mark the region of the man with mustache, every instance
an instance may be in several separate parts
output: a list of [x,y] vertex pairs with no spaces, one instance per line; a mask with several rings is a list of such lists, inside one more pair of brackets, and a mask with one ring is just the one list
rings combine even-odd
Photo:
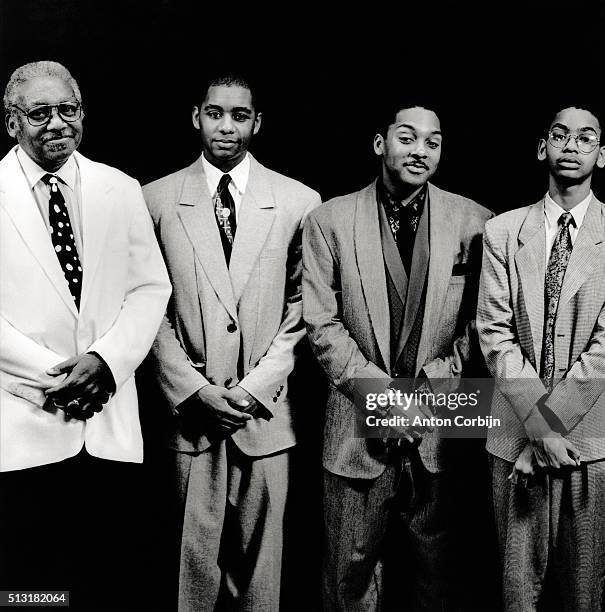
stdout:
[[392,537],[390,521],[401,520],[408,539],[393,544],[405,558],[393,568],[401,583],[399,595],[411,609],[442,610],[448,599],[447,567],[450,562],[446,521],[451,504],[447,490],[447,467],[443,460],[443,441],[421,428],[401,428],[396,439],[378,440],[356,435],[355,381],[372,379],[385,385],[397,378],[417,379],[417,385],[439,381],[453,391],[471,364],[476,289],[480,267],[481,232],[491,213],[471,200],[444,191],[429,182],[439,164],[443,138],[439,118],[431,105],[397,100],[385,113],[374,139],[374,151],[381,163],[378,179],[361,191],[331,200],[309,215],[303,236],[303,314],[314,351],[331,384],[327,405],[323,452],[325,536],[324,599],[326,611],[379,610],[383,607],[384,548]]
[[0,472],[0,539],[2,546],[0,573],[1,589],[71,589],[71,606],[80,609],[110,609],[117,599],[125,604],[135,552],[132,545],[136,527],[133,504],[143,455],[134,372],[151,347],[170,294],[170,284],[139,184],[116,169],[91,161],[76,151],[82,138],[84,114],[79,86],[65,67],[49,60],[26,64],[14,70],[3,94],[7,132],[19,142],[0,162]]
[[288,391],[288,378],[294,367],[296,345],[304,335],[301,298],[301,227],[308,212],[320,203],[319,194],[296,181],[265,168],[248,151],[251,140],[260,129],[262,117],[256,93],[245,78],[226,74],[211,79],[201,91],[192,113],[193,126],[200,132],[202,155],[191,166],[145,186],[144,190],[175,290],[151,353],[151,363],[172,417],[168,426],[172,459],[176,467],[182,527],[180,553],[179,610],[232,610],[275,611],[279,610],[283,523],[291,450],[296,441],[293,420],[294,399]]
[[538,203],[503,214],[486,224],[477,320],[481,346],[497,386],[492,402],[492,415],[503,422],[501,430],[488,435],[487,448],[491,456],[494,504],[503,568],[504,610],[524,612],[539,609],[586,611],[601,610],[605,571],[605,404],[603,379],[605,375],[605,207],[591,192],[593,169],[605,167],[605,147],[601,146],[602,125],[593,111],[583,106],[567,106],[556,112],[546,135],[538,143],[538,159],[547,163],[549,176],[547,193]]

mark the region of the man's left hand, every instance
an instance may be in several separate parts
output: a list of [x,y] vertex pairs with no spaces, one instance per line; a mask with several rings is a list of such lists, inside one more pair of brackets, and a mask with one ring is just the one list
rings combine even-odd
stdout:
[[[55,405],[63,409],[76,418],[88,418],[110,399],[110,394],[107,383],[108,376],[106,364],[93,353],[85,353],[62,362],[46,371],[49,376],[59,376],[63,374],[67,374],[66,378],[58,384],[46,390],[46,396]],[[80,407],[88,407],[95,405],[93,412],[86,410],[86,415],[79,415]]]
[[271,413],[250,394],[244,389],[238,385],[237,385],[229,389],[225,397],[232,406],[256,418],[264,418],[268,421],[272,417]]

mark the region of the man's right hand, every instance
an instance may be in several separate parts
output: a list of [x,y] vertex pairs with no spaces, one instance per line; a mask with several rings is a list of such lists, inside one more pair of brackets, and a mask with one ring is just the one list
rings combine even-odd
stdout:
[[536,409],[528,418],[525,423],[525,427],[529,438],[532,444],[537,465],[541,467],[559,468],[563,466],[578,466],[580,463],[580,453],[573,444],[558,433],[552,430],[542,415]]
[[248,421],[253,418],[251,415],[234,408],[228,403],[229,390],[220,386],[209,384],[199,390],[196,394],[197,398],[202,404],[202,408],[204,412],[203,417],[207,420],[208,424],[224,434],[230,435],[239,429],[245,426]]

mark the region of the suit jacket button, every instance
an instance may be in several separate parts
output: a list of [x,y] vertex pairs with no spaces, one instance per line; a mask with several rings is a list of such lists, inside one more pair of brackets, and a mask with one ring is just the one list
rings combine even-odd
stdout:
[[233,378],[229,377],[225,380],[224,385],[226,387],[228,387],[231,383]]
[[281,391],[279,390],[276,391],[276,396],[279,397],[281,393]]
[[280,391],[282,391],[284,389],[284,385],[281,385],[280,387]]
[[232,322],[227,327],[227,331],[230,333],[234,333],[236,330],[237,332],[237,326]]
[[278,398],[276,397],[274,397],[272,398],[274,403],[276,403],[278,400]]

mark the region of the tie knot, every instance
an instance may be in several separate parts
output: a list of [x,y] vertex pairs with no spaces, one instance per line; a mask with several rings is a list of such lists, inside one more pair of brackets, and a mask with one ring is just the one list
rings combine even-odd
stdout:
[[41,179],[46,185],[50,186],[51,190],[54,192],[56,192],[58,188],[57,185],[59,181],[58,179],[55,175],[51,174],[45,174]]
[[219,193],[220,192],[227,188],[229,184],[231,181],[231,176],[228,174],[223,174],[219,182],[218,189]]
[[558,220],[558,224],[564,227],[568,227],[572,224],[575,228],[575,221],[572,214],[570,212],[566,212],[562,214],[561,215]]

